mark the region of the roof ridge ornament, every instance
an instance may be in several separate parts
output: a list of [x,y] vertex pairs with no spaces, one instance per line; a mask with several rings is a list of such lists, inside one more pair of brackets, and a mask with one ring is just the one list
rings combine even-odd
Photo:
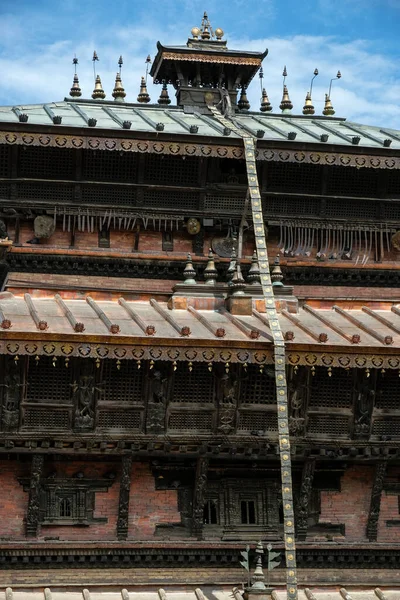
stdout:
[[115,84],[112,94],[113,97],[116,102],[124,102],[124,98],[126,97],[126,93],[122,83],[121,74],[121,73],[123,62],[122,54],[119,58],[118,63],[119,70],[116,75]]
[[342,76],[340,71],[338,71],[336,77],[331,79],[330,82],[329,90],[327,94],[325,94],[325,106],[323,111],[323,115],[328,116],[333,116],[335,113],[333,106],[331,102],[331,93],[332,85],[333,81],[340,79]]
[[284,113],[290,113],[293,107],[293,105],[290,99],[288,89],[285,83],[287,75],[287,70],[285,65],[282,73],[283,79],[283,93],[281,102],[279,106],[283,114]]
[[312,92],[313,82],[315,78],[319,73],[317,68],[315,68],[312,79],[311,78],[310,88],[309,92],[307,92],[305,100],[305,104],[302,111],[304,115],[314,115],[315,113],[315,109],[312,103]]
[[102,86],[101,79],[99,75],[97,75],[95,81],[95,86],[92,94],[92,98],[95,99],[103,99],[107,96],[106,95]]
[[150,95],[148,94],[146,82],[144,75],[141,78],[140,90],[138,95],[137,100],[140,103],[149,103],[150,101]]
[[75,55],[72,62],[74,66],[74,74],[72,87],[70,89],[70,96],[73,97],[80,97],[82,94],[77,73],[78,58]]
[[200,41],[206,41],[212,40],[221,41],[224,34],[224,31],[220,28],[213,29],[207,14],[207,12],[204,12],[200,28],[196,26],[192,28],[191,32],[193,40]]

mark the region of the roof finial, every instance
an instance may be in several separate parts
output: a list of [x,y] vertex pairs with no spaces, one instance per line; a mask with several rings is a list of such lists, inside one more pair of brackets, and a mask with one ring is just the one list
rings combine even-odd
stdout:
[[103,99],[107,96],[106,95],[102,87],[102,85],[101,80],[99,75],[97,75],[95,81],[95,87],[92,94],[92,98],[95,99]]
[[283,287],[283,282],[282,284],[283,276],[282,271],[280,265],[280,257],[281,256],[277,255],[274,262],[274,266],[271,272],[271,276],[272,286],[275,287]]
[[162,83],[162,88],[159,99],[158,100],[158,104],[167,105],[171,103],[168,92],[168,88],[165,80],[163,80]]
[[315,78],[319,73],[317,68],[315,68],[312,79],[311,80],[310,86],[310,90],[306,95],[305,104],[303,108],[303,114],[306,115],[314,115],[315,111],[314,107],[312,103],[312,92],[313,82]]
[[234,246],[233,245],[231,253],[230,262],[226,274],[228,282],[232,280],[233,275],[236,269],[237,257],[236,251]]
[[237,262],[235,268],[232,279],[228,284],[231,290],[231,294],[234,296],[239,296],[244,295],[244,291],[246,287],[246,284],[243,277],[241,270],[240,264],[241,263]]
[[282,75],[283,77],[283,92],[282,99],[280,105],[280,109],[281,109],[283,113],[289,113],[293,107],[293,105],[290,100],[288,89],[285,83],[287,75],[287,70],[285,65]]
[[257,253],[255,249],[252,257],[251,264],[247,277],[247,281],[251,284],[249,285],[257,285],[261,284],[260,274],[260,270],[258,260]]
[[246,88],[243,84],[241,87],[241,91],[239,100],[237,105],[239,109],[244,110],[249,110],[250,108],[250,104],[247,97]]
[[325,94],[325,104],[323,112],[323,115],[328,116],[333,116],[335,113],[335,111],[331,102],[330,97],[328,94]]
[[74,73],[73,84],[70,90],[70,96],[73,97],[80,97],[82,94],[77,73],[78,58],[75,55],[72,62],[73,62],[74,66]]
[[92,60],[93,64],[94,80],[96,80],[96,72],[95,63],[100,60],[99,59],[96,51],[94,51],[93,54]]
[[204,12],[204,13],[201,25],[201,38],[204,40],[208,40],[212,37],[214,37],[212,29],[206,12]]
[[137,101],[141,103],[146,103],[150,102],[150,97],[148,93],[146,84],[145,77],[142,76],[141,79],[140,91],[137,98]]
[[264,87],[262,90],[262,95],[260,109],[261,112],[268,112],[272,111],[273,108],[270,102],[266,91]]
[[126,93],[123,86],[121,78],[121,73],[117,72],[115,81],[115,85],[112,94],[113,97],[116,102],[124,102],[124,98],[126,97]]
[[185,268],[183,272],[184,279],[184,283],[188,285],[192,285],[196,283],[195,279],[196,273],[193,266],[191,254],[190,253],[187,255],[187,259]]
[[214,255],[211,248],[209,250],[208,261],[206,267],[204,271],[204,277],[206,281],[206,284],[211,285],[215,285],[218,274],[218,273],[215,266]]

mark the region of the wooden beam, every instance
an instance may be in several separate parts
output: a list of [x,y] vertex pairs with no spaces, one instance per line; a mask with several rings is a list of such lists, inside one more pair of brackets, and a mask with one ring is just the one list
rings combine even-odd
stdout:
[[306,588],[305,587],[304,592],[307,598],[307,600],[317,600],[315,596],[311,591],[310,589]]
[[29,312],[38,330],[44,331],[48,329],[48,325],[46,321],[40,319],[40,318],[33,303],[33,301],[30,295],[31,294],[25,293],[24,296],[25,301],[28,307]]
[[192,527],[192,532],[200,541],[203,537],[203,517],[205,498],[205,494],[207,486],[207,478],[209,462],[209,459],[204,457],[200,457],[197,459],[193,498]]
[[[253,309],[253,315],[257,317],[263,324],[265,326],[269,329],[269,323],[266,317],[262,314],[257,311],[258,310]],[[263,335],[269,340],[273,342],[274,340],[273,336],[268,333],[264,331],[263,330]],[[285,335],[286,337],[286,332]]]
[[380,334],[366,325],[361,321],[338,306],[334,304],[333,309],[340,314],[350,322],[358,327],[363,331],[372,337],[373,337],[385,345],[389,345],[393,344],[393,336],[384,336]]
[[389,320],[379,314],[375,311],[363,305],[362,310],[362,311],[374,318],[389,328],[396,333],[400,334],[400,328],[395,325]]
[[86,329],[83,323],[76,320],[73,314],[67,306],[66,304],[59,294],[56,294],[54,297],[57,303],[60,307],[64,315],[68,320],[72,327],[75,332],[82,332]]
[[129,514],[129,506],[131,482],[132,460],[132,455],[122,455],[122,469],[120,485],[118,510],[117,531],[117,536],[118,540],[126,540],[128,536]]
[[384,479],[386,474],[387,466],[387,462],[385,461],[377,463],[373,485],[371,493],[370,507],[366,531],[367,537],[369,541],[377,541],[377,533],[381,502],[381,495],[382,495]]
[[177,322],[168,311],[161,306],[155,299],[150,299],[150,304],[169,324],[183,337],[187,337],[191,335],[191,331],[189,326],[180,326]]
[[306,540],[308,526],[309,506],[311,498],[316,463],[316,459],[307,459],[303,466],[301,484],[295,523],[296,523],[296,527],[297,539],[304,541]]
[[388,600],[386,595],[379,589],[381,588],[375,588],[374,591],[375,595],[380,599],[378,600]]
[[128,305],[124,298],[120,297],[118,300],[118,302],[126,311],[131,318],[140,328],[146,335],[153,336],[156,332],[155,326],[151,325],[146,325],[145,323],[136,311],[132,307]]
[[313,332],[310,328],[303,324],[300,319],[299,319],[290,313],[286,310],[282,310],[282,314],[289,320],[303,331],[313,339],[318,342],[322,342],[323,343],[328,341],[328,335],[325,331],[318,334]]
[[43,472],[44,458],[44,454],[34,454],[32,457],[30,481],[28,507],[26,521],[26,535],[29,537],[37,537],[40,523],[40,502],[41,480]]
[[326,316],[322,315],[317,311],[310,306],[305,303],[302,308],[311,314],[331,329],[336,333],[345,339],[349,342],[353,344],[360,343],[360,337],[358,334],[350,335],[345,332],[345,331],[335,324],[330,321]]
[[264,331],[257,328],[249,326],[233,315],[228,311],[224,308],[222,308],[218,311],[223,315],[238,329],[251,340],[255,340],[259,338],[261,334],[265,335]]
[[352,600],[352,598],[345,588],[340,588],[340,595],[342,596],[343,600]]
[[190,306],[188,306],[188,311],[195,316],[196,319],[213,334],[216,338],[221,338],[225,337],[226,333],[224,327],[218,327],[216,330],[213,325],[207,320],[205,316],[201,315],[197,310]]
[[109,318],[108,318],[104,312],[93,299],[89,296],[87,296],[86,299],[87,302],[96,313],[100,319],[108,329],[110,333],[115,334],[120,333],[120,328],[118,324],[113,324]]

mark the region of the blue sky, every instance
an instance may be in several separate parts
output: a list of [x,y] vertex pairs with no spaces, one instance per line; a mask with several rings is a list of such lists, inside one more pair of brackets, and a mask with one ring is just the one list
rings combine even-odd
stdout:
[[[280,104],[283,66],[287,65],[287,83],[295,112],[300,114],[315,66],[320,72],[314,83],[313,98],[317,113],[322,113],[325,92],[339,68],[343,78],[333,83],[332,100],[337,115],[359,122],[400,129],[400,45],[397,38],[400,25],[400,0],[246,0],[135,0],[114,2],[102,0],[25,0],[20,1],[0,0],[0,104],[29,104],[60,100],[67,96],[73,77],[72,59],[75,53],[79,59],[78,72],[84,97],[90,97],[93,87],[92,53],[95,48],[100,59],[96,69],[102,78],[103,86],[110,100],[119,55],[123,54],[124,64],[122,74],[128,100],[135,102],[147,53],[154,57],[157,39],[168,45],[185,43],[192,27],[200,24],[202,13],[207,10],[213,27],[223,27],[229,48],[261,50],[268,48],[270,52],[264,62],[265,86],[276,113]],[[255,79],[248,93],[253,110],[258,110],[260,94],[259,81]],[[160,91],[149,84],[151,98],[156,101]]]

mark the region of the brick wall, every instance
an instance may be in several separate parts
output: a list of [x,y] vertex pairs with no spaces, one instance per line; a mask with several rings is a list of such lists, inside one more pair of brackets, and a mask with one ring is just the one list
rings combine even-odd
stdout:
[[[380,516],[378,526],[378,542],[399,542],[400,536],[400,526],[391,527],[387,527],[386,521],[391,520],[396,520],[400,522],[400,508],[399,504],[400,496],[394,495],[390,495],[385,492],[382,493]],[[398,482],[400,481],[400,468],[396,468],[390,467],[388,470],[386,479],[387,481]]]
[[[81,470],[87,478],[103,478],[107,473],[114,472],[116,477],[108,492],[96,492],[94,517],[107,517],[107,523],[93,523],[89,527],[75,526],[43,526],[38,539],[57,538],[61,540],[98,540],[106,541],[115,540],[118,511],[120,468],[119,463],[91,462],[84,463],[78,461],[70,463],[56,462],[46,464],[45,475],[54,471],[61,475],[71,477]],[[132,482],[130,498],[129,538],[143,540],[153,538],[156,523],[180,522],[180,514],[177,509],[177,491],[156,491],[154,478],[147,463],[134,463],[132,471]],[[29,477],[31,463],[17,463],[17,461],[0,461],[0,488],[1,492],[0,513],[0,541],[20,540],[25,538],[25,521],[29,495],[18,481],[19,477]]]

